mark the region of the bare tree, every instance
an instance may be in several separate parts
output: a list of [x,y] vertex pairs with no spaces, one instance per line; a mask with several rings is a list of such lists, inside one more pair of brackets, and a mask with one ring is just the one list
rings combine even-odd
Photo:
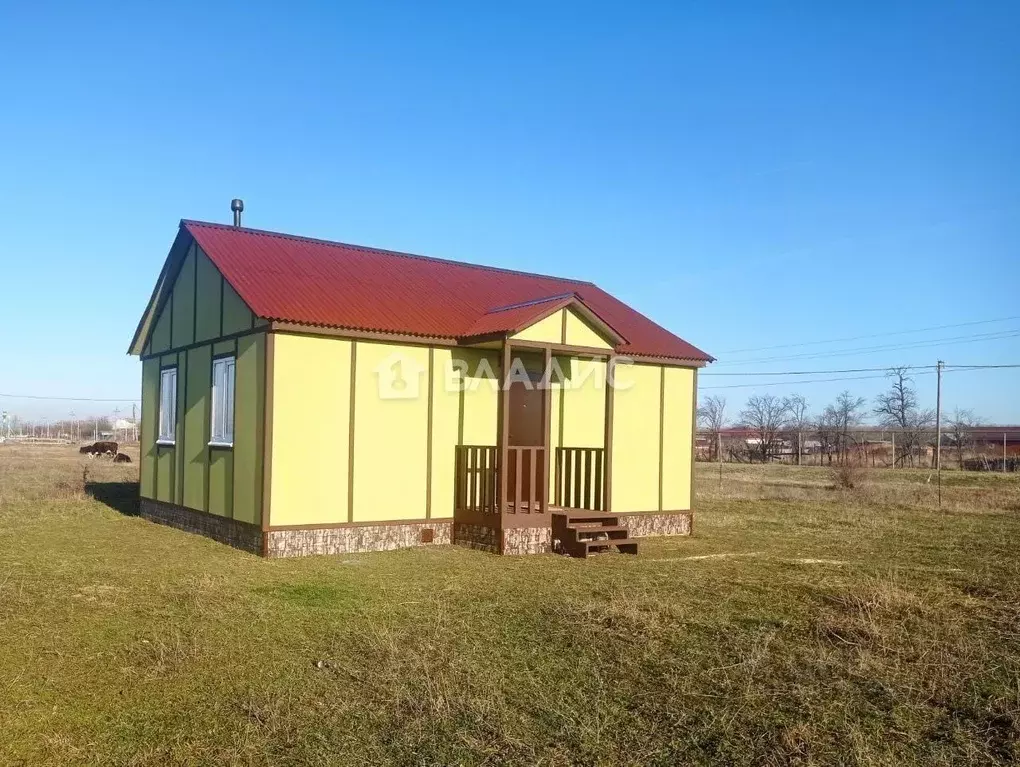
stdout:
[[757,443],[753,451],[759,455],[763,463],[767,462],[776,452],[782,441],[781,437],[788,418],[785,400],[773,395],[752,395],[740,415],[745,425],[754,433]]
[[808,408],[807,400],[802,395],[794,394],[784,399],[784,406],[787,412],[787,427],[791,443],[796,445],[797,456],[796,460],[799,466],[803,452],[803,432],[810,428],[810,422],[807,414]]
[[830,464],[834,453],[838,463],[845,463],[854,442],[851,429],[862,422],[866,400],[861,397],[853,397],[846,389],[837,398],[835,402],[827,406],[819,417],[816,426],[817,434]]
[[894,463],[904,464],[909,456],[912,465],[915,451],[919,452],[921,446],[929,439],[935,419],[934,410],[919,408],[913,382],[906,367],[897,367],[889,370],[887,376],[893,380],[889,390],[877,396],[873,411],[883,426],[898,430],[897,449],[898,456],[894,457]]
[[697,416],[700,427],[709,434],[711,440],[710,455],[713,460],[719,460],[720,434],[725,425],[725,413],[727,402],[725,397],[711,395],[706,398],[697,410]]
[[972,429],[980,424],[972,410],[956,408],[947,425],[944,437],[957,453],[958,466],[962,469],[964,465],[964,452],[973,445]]

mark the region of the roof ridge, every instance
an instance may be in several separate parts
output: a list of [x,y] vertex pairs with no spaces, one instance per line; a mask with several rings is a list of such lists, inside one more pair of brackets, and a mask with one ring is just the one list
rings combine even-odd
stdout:
[[232,225],[189,219],[181,219],[180,226],[194,225],[201,227],[208,227],[233,231],[238,230],[251,234],[347,248],[371,253],[395,256],[416,260],[454,265],[488,271],[554,280],[560,282],[597,287],[593,282],[538,273],[442,258],[355,244],[291,234],[282,232],[244,227],[236,227]]
[[485,311],[485,314],[492,314],[539,305],[555,301],[559,301],[571,298],[579,298],[576,292],[570,292],[531,299],[511,304],[490,308]]

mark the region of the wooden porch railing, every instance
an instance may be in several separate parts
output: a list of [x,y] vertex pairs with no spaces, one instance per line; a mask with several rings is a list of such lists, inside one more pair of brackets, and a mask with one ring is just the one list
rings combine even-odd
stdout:
[[555,453],[555,485],[554,504],[559,507],[597,511],[605,511],[605,449],[599,448],[557,447]]
[[497,472],[498,452],[496,446],[455,445],[455,509],[460,510],[493,514],[497,513],[498,476]]
[[542,513],[547,512],[544,489],[547,485],[545,458],[545,449],[541,447],[519,447],[513,446],[508,448],[507,469],[507,513]]
[[[463,445],[455,447],[455,510],[495,515],[499,510],[500,475],[498,461],[498,448],[494,446]],[[545,448],[541,447],[509,447],[507,461],[507,494],[504,513],[544,513],[548,511],[544,491],[546,484]]]

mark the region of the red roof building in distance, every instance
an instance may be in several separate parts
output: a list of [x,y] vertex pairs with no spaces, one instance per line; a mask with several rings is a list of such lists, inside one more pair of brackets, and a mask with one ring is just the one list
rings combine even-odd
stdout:
[[332,328],[468,341],[518,330],[568,305],[598,324],[616,341],[615,352],[632,357],[707,363],[714,358],[659,325],[590,282],[586,282],[215,223],[182,220],[179,234],[190,234],[254,313],[271,321]]

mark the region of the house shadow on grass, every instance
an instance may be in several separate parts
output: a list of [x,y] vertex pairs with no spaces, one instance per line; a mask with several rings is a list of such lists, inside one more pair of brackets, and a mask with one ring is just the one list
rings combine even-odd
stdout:
[[131,516],[137,516],[139,512],[139,482],[86,482],[84,491],[91,497],[124,515]]

